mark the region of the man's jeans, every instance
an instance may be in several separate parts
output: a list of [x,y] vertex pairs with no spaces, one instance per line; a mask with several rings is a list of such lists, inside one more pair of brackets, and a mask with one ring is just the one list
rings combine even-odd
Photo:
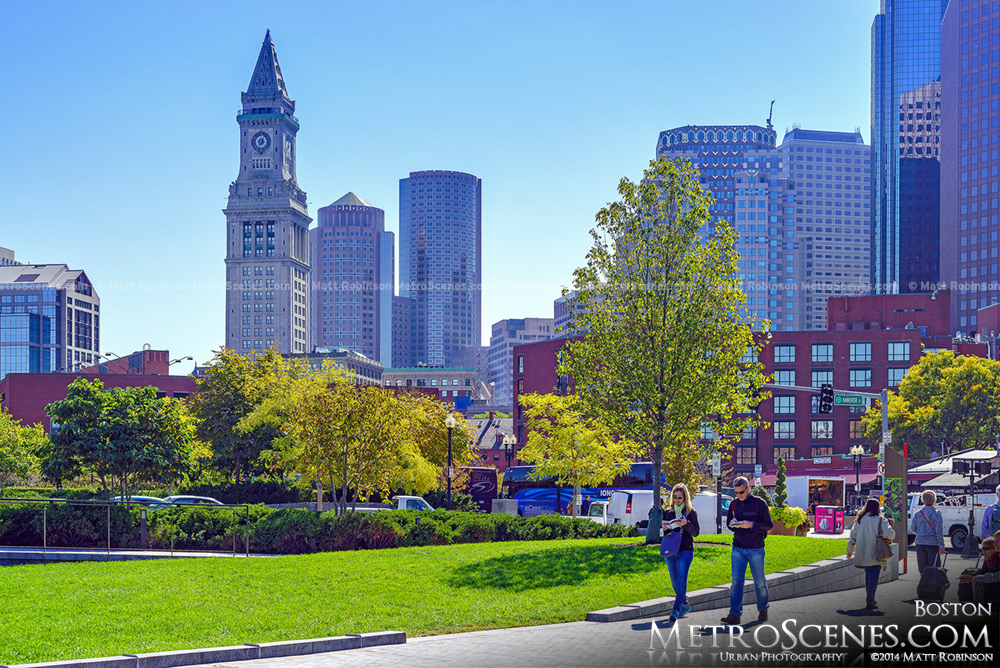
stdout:
[[672,611],[672,615],[679,618],[682,606],[687,603],[687,599],[686,595],[689,569],[693,560],[694,551],[682,551],[673,556],[666,558],[670,579],[675,595],[675,599]]
[[766,611],[768,607],[769,596],[765,576],[765,548],[747,549],[734,547],[731,554],[732,574],[732,583],[730,595],[730,614],[737,617],[742,616],[742,608],[746,569],[749,564],[755,586],[756,598],[756,604],[759,611]]

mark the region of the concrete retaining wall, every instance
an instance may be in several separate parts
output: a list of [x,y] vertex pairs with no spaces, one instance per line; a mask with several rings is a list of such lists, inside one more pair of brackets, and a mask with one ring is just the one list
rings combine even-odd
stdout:
[[[853,560],[843,556],[834,558],[767,575],[769,601],[772,601],[864,587],[864,571],[854,566]],[[668,596],[587,613],[586,621],[612,622],[668,613],[673,609],[674,596]],[[692,611],[698,611],[729,607],[730,585],[723,585],[689,592],[687,596]],[[893,557],[880,577],[880,583],[899,579],[899,560]],[[756,597],[752,579],[748,576],[744,590],[743,607],[755,604]],[[893,544],[894,555],[898,557],[898,544]]]

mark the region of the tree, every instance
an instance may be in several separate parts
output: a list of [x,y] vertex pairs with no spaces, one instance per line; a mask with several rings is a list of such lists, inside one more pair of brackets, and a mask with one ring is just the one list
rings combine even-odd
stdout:
[[129,498],[136,481],[170,483],[181,479],[199,458],[209,455],[195,440],[193,419],[187,415],[181,402],[170,398],[156,398],[156,387],[129,387],[104,390],[102,381],[77,379],[68,387],[67,398],[48,405],[45,410],[56,427],[40,450],[42,474],[48,479],[59,482],[84,473],[94,473],[105,489]]
[[535,479],[554,477],[558,485],[573,486],[574,497],[570,505],[572,516],[576,517],[576,502],[582,486],[598,486],[611,483],[616,476],[629,471],[638,449],[633,443],[616,438],[605,426],[581,413],[578,399],[572,395],[566,396],[533,393],[520,396],[520,402],[527,417],[526,426],[529,435],[526,444],[520,451],[521,458],[535,465],[531,476]]
[[447,467],[448,437],[445,421],[449,413],[457,420],[452,435],[452,461],[456,474],[452,481],[452,491],[465,489],[469,475],[461,469],[472,464],[480,457],[474,432],[463,415],[451,412],[444,404],[425,394],[416,392],[404,392],[398,398],[407,420],[407,428],[416,447],[416,452],[410,451],[410,455],[405,462],[396,487],[420,494],[446,485]]
[[14,483],[17,479],[23,479],[38,471],[39,463],[35,451],[45,439],[44,429],[40,425],[24,426],[16,420],[4,409],[0,407],[0,496],[2,496],[3,488]]
[[[694,463],[725,446],[736,436],[701,445],[701,424],[709,420],[724,434],[737,434],[759,422],[754,409],[767,395],[760,390],[767,380],[757,357],[764,344],[752,334],[755,324],[745,305],[746,297],[737,278],[739,255],[734,246],[736,235],[731,225],[719,219],[712,230],[709,212],[711,200],[699,187],[697,171],[687,162],[678,163],[662,158],[651,163],[639,184],[623,178],[617,190],[622,198],[599,211],[585,265],[574,273],[580,309],[573,311],[569,329],[585,332],[584,338],[568,343],[558,374],[572,376],[583,411],[629,441],[643,444],[654,463],[654,516],[646,540],[658,535],[661,473],[664,460],[680,462],[685,482],[698,483]],[[712,231],[703,239],[700,231]]]
[[190,400],[192,414],[198,418],[197,431],[198,438],[211,444],[214,466],[227,471],[238,484],[243,474],[257,471],[255,465],[263,451],[270,448],[274,439],[280,436],[280,432],[269,422],[247,432],[237,427],[263,400],[263,387],[261,381],[282,364],[284,360],[274,347],[262,354],[252,357],[240,355],[231,349],[224,347],[216,352],[205,376],[197,380],[197,392]]
[[[966,448],[995,449],[1000,430],[1000,362],[973,356],[956,355],[950,350],[925,355],[903,378],[896,393],[889,392],[888,419],[895,444],[908,443],[910,457],[924,458],[943,447],[949,451]],[[881,405],[876,402],[863,418],[866,438],[874,448],[881,440]]]
[[779,457],[777,462],[778,466],[776,476],[776,482],[774,500],[775,507],[783,507],[787,498],[787,488],[786,483],[787,477],[785,461],[783,457]]

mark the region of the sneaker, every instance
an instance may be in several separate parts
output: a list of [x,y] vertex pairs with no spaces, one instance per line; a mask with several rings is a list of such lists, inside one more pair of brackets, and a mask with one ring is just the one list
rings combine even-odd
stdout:
[[725,617],[721,619],[721,623],[729,625],[739,625],[741,622],[741,617],[733,615],[734,614],[730,614]]
[[768,619],[768,613],[765,609],[764,611],[760,611],[758,617],[758,622],[766,622]]
[[680,618],[673,613],[669,616],[669,622],[672,623],[676,623],[676,621]]
[[866,604],[866,609],[869,610],[876,610],[879,608],[878,607],[876,602],[871,602]]
[[684,617],[685,616],[690,612],[691,608],[689,604],[685,602],[681,607],[680,612],[680,617]]

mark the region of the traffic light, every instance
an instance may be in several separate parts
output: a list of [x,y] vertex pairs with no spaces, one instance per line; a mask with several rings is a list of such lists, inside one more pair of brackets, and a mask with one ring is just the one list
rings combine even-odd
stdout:
[[832,385],[828,384],[822,384],[820,390],[821,388],[819,407],[819,413],[830,413],[833,411],[834,401],[834,391]]

